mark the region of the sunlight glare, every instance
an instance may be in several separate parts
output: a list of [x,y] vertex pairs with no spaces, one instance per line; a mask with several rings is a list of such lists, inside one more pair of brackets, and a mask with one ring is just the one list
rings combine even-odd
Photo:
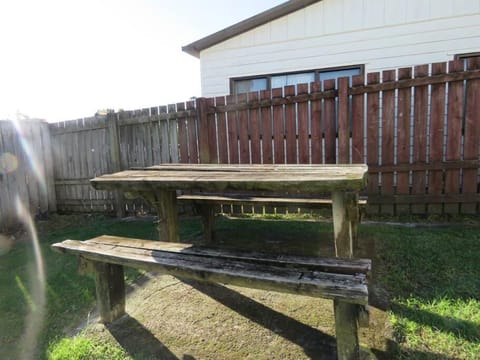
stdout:
[[[42,328],[44,318],[46,303],[46,292],[45,290],[46,282],[44,266],[44,262],[40,246],[37,232],[32,218],[27,208],[22,203],[17,195],[16,202],[16,206],[18,219],[23,225],[32,244],[35,261],[35,270],[31,274],[31,287],[30,291],[31,305],[31,309],[25,322],[26,328],[21,340],[22,348],[21,359],[31,359],[36,358],[35,351],[38,340],[38,336]],[[25,288],[24,295],[28,293]]]
[[47,194],[47,189],[45,179],[44,171],[42,165],[37,156],[31,147],[30,144],[25,135],[25,132],[22,125],[22,120],[13,120],[12,122],[17,133],[22,148],[24,152],[35,177],[38,182],[39,187],[43,194]]
[[0,154],[0,174],[6,174],[10,173],[14,171],[18,168],[18,161],[17,157],[13,154],[9,152],[5,152],[5,153]]

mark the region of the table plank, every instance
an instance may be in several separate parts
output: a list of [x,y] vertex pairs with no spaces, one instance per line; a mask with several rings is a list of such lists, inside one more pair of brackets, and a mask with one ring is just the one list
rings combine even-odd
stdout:
[[305,193],[343,191],[361,191],[366,185],[367,166],[363,165],[236,165],[214,165],[204,164],[200,165],[182,164],[174,165],[170,164],[151,167],[140,170],[129,170],[101,176],[91,180],[92,185],[97,189],[122,189],[126,191],[149,191],[156,187],[161,187],[167,189],[195,189],[224,191],[228,190],[281,191],[295,193]]

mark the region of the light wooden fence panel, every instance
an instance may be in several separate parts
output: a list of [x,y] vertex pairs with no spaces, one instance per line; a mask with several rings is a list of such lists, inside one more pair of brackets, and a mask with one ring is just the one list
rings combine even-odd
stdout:
[[0,121],[0,230],[16,226],[20,221],[17,214],[17,198],[25,209],[30,212],[32,217],[43,216],[48,213],[57,211],[55,193],[52,154],[52,147],[50,133],[46,122],[38,120],[21,120],[16,122],[8,121]]

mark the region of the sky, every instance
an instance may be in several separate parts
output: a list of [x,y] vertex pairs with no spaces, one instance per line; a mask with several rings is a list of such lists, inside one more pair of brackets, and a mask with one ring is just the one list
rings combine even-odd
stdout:
[[93,116],[100,109],[130,110],[185,101],[194,96],[200,96],[200,60],[181,51],[181,47],[267,9],[280,4],[286,0],[96,0],[0,0],[0,119],[15,119],[20,115],[54,122]]

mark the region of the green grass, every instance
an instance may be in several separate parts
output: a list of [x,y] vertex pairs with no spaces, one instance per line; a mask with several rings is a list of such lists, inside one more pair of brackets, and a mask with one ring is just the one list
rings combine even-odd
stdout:
[[[45,358],[48,344],[65,336],[65,331],[70,331],[87,317],[88,312],[95,307],[95,294],[93,277],[78,274],[77,269],[78,263],[75,257],[59,255],[50,249],[50,244],[67,239],[75,239],[82,240],[105,234],[152,239],[157,238],[157,232],[153,221],[120,221],[99,216],[88,217],[76,216],[57,216],[52,221],[38,223],[38,229],[46,274],[46,296],[47,302],[43,326],[40,332],[35,358]],[[35,309],[35,304],[30,293],[35,276],[35,260],[31,244],[27,241],[17,242],[9,252],[0,256],[0,317],[1,321],[0,332],[0,359],[17,359],[24,345],[22,338],[29,320],[30,310]],[[200,231],[200,222],[188,220],[182,223],[182,236]],[[135,279],[139,274],[137,270],[127,269],[126,274],[127,280]]]
[[[388,313],[394,341],[389,347],[389,352],[380,354],[385,358],[410,359],[480,359],[480,239],[480,228],[461,225],[410,228],[401,226],[361,225],[359,237],[372,243],[375,251],[373,267],[374,285],[388,295],[383,303]],[[47,304],[44,325],[38,339],[37,358],[61,359],[65,358],[98,359],[106,358],[121,359],[128,358],[128,354],[114,345],[96,342],[82,335],[70,339],[65,334],[87,317],[94,304],[94,283],[91,277],[77,274],[77,263],[75,257],[58,255],[49,249],[51,243],[68,239],[86,239],[102,234],[106,234],[155,239],[157,235],[153,221],[122,221],[101,217],[58,217],[51,221],[38,224],[47,277]],[[0,256],[0,358],[16,359],[22,346],[19,342],[26,327],[26,320],[30,310],[35,309],[35,300],[30,293],[34,271],[34,259],[29,242],[16,244],[11,251]],[[331,224],[293,221],[263,221],[247,219],[231,221],[221,218],[217,227],[221,242],[235,241],[243,248],[259,248],[266,251],[279,249],[304,253],[322,251],[327,254],[331,253],[333,242],[318,249],[317,238],[323,235],[331,238]],[[200,221],[196,219],[184,219],[181,223],[181,238],[192,238],[200,232]],[[130,280],[138,276],[138,272],[131,270],[126,273]],[[290,238],[301,239],[301,242],[290,242]],[[260,238],[266,241],[259,246]]]
[[376,226],[366,226],[362,228],[362,235],[373,236],[379,240],[380,247],[377,251],[377,280],[387,289],[390,299],[390,320],[397,344],[395,354],[397,358],[408,359],[452,358],[457,359],[480,359],[480,268],[479,264],[480,248],[480,232],[478,228],[467,228],[463,226],[454,226],[435,228],[407,228]]
[[51,360],[116,360],[131,359],[124,350],[107,343],[100,343],[84,337],[77,336],[72,338],[66,338],[62,339],[51,346],[48,351],[48,358]]

